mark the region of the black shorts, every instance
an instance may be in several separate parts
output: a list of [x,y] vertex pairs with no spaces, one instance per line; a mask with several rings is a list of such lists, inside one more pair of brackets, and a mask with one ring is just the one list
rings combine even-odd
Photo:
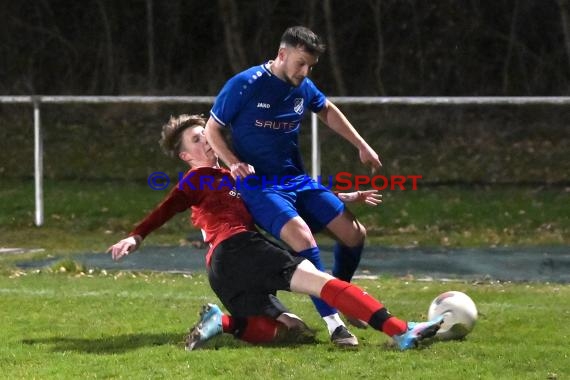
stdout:
[[208,274],[210,285],[220,300],[232,315],[238,317],[258,316],[262,315],[275,318],[288,310],[275,297],[277,290],[290,290],[290,284],[293,273],[297,267],[304,259],[296,256],[270,242],[257,232],[244,232],[233,236],[221,243],[214,249],[208,269]]

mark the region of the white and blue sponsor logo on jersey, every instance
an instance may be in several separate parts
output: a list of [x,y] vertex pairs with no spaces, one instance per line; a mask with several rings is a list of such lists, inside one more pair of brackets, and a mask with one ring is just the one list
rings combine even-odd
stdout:
[[304,111],[304,99],[302,98],[295,98],[294,103],[294,110],[297,114],[302,115]]
[[257,104],[257,108],[262,108],[267,109],[271,108],[271,105],[268,103],[262,102],[258,102]]
[[290,121],[268,120],[256,119],[254,123],[255,126],[261,128],[266,128],[276,130],[282,130],[288,132],[297,129],[299,125],[299,121]]

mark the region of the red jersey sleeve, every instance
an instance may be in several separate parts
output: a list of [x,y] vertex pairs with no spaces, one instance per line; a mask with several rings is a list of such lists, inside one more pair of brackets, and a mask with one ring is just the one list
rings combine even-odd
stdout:
[[161,203],[142,220],[128,236],[140,235],[143,239],[153,231],[159,228],[176,214],[184,211],[191,207],[193,202],[190,196],[177,186],[170,191],[170,192]]

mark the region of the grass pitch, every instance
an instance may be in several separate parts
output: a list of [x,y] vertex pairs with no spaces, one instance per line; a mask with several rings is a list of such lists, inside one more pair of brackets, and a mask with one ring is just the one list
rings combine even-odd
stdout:
[[[8,201],[0,203],[0,246],[45,249],[40,254],[0,255],[0,378],[14,379],[45,378],[105,378],[280,379],[367,378],[406,379],[564,379],[570,377],[569,351],[570,285],[491,283],[484,284],[417,282],[389,278],[356,281],[385,303],[394,314],[410,320],[424,320],[430,300],[445,290],[463,290],[474,299],[479,309],[480,319],[473,333],[462,342],[438,342],[424,349],[402,352],[386,347],[387,337],[373,330],[355,331],[362,345],[358,350],[341,350],[330,345],[324,326],[307,297],[283,293],[281,299],[318,331],[319,344],[289,347],[253,347],[228,337],[214,340],[203,350],[189,353],[184,351],[182,342],[186,331],[196,320],[201,306],[207,302],[217,302],[203,275],[184,276],[168,274],[77,272],[20,272],[13,267],[16,261],[88,251],[100,252],[125,235],[166,193],[149,190],[147,183],[112,182],[46,181],[46,224],[40,229],[33,225],[33,186],[31,181],[3,180],[0,184],[0,198]],[[369,243],[386,245],[461,246],[570,244],[570,192],[563,188],[443,188],[425,188],[416,192],[385,192],[385,203],[379,208],[360,208],[355,211],[368,227]],[[177,217],[147,239],[147,244],[178,244],[190,231],[186,214]]]
[[[287,294],[281,295],[286,304],[319,331],[320,344],[294,347],[251,347],[228,337],[214,342],[201,351],[187,353],[182,350],[183,334],[196,319],[202,303],[216,301],[203,276],[127,273],[100,274],[16,272],[14,262],[87,251],[101,252],[126,234],[166,193],[149,190],[145,178],[154,171],[166,171],[172,175],[184,168],[161,154],[156,143],[158,127],[167,115],[208,110],[192,106],[46,106],[42,108],[45,154],[45,224],[41,229],[33,226],[33,130],[29,110],[4,106],[0,131],[0,247],[42,248],[44,252],[0,257],[0,378],[192,378],[201,379],[280,378],[309,379],[339,378],[434,379],[569,379],[569,285],[537,284],[453,284],[408,282],[396,279],[357,282],[386,303],[395,314],[408,319],[424,319],[430,301],[443,290],[457,289],[472,295],[482,316],[472,334],[463,342],[436,343],[425,349],[405,352],[387,349],[385,336],[370,330],[356,331],[362,346],[354,352],[334,348],[307,297]],[[539,107],[492,109],[477,107],[452,108],[406,107],[367,109],[357,106],[342,108],[370,143],[383,156],[385,174],[422,174],[427,183],[488,183],[483,187],[424,187],[420,181],[419,191],[384,192],[384,204],[376,209],[360,208],[355,211],[367,227],[370,244],[466,247],[516,245],[570,245],[570,202],[568,150],[569,135],[568,108]],[[323,173],[363,170],[354,151],[325,128],[321,128]],[[187,215],[180,215],[147,239],[147,244],[178,244],[189,233]],[[307,127],[302,146],[310,147]]]
[[438,293],[453,289],[467,292],[476,302],[481,315],[474,330],[464,341],[436,342],[421,349],[401,352],[387,346],[388,338],[374,330],[354,330],[362,345],[356,350],[344,350],[331,346],[323,324],[306,296],[287,293],[279,294],[285,303],[318,331],[318,344],[277,347],[254,347],[226,336],[212,340],[201,350],[185,353],[182,342],[185,332],[197,319],[197,314],[202,304],[216,300],[203,274],[186,275],[135,273],[95,273],[15,272],[0,277],[0,291],[2,302],[0,310],[0,371],[2,378],[190,378],[194,379],[229,378],[275,379],[372,378],[403,379],[564,379],[570,376],[569,350],[570,285],[493,283],[470,284],[466,283],[414,282],[390,278],[356,281],[359,285],[383,301],[395,315],[412,320],[423,320],[430,302]]

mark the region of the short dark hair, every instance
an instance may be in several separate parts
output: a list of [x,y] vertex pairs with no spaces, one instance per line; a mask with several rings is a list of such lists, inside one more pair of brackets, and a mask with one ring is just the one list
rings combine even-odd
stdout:
[[163,151],[170,157],[176,157],[180,151],[182,132],[189,128],[201,126],[204,127],[206,123],[205,118],[201,115],[191,115],[183,114],[177,117],[171,116],[168,122],[162,126],[161,138],[159,143]]
[[281,38],[281,44],[285,44],[294,47],[299,47],[314,55],[319,55],[325,52],[326,46],[321,41],[318,35],[309,29],[303,26],[294,26],[286,29]]

